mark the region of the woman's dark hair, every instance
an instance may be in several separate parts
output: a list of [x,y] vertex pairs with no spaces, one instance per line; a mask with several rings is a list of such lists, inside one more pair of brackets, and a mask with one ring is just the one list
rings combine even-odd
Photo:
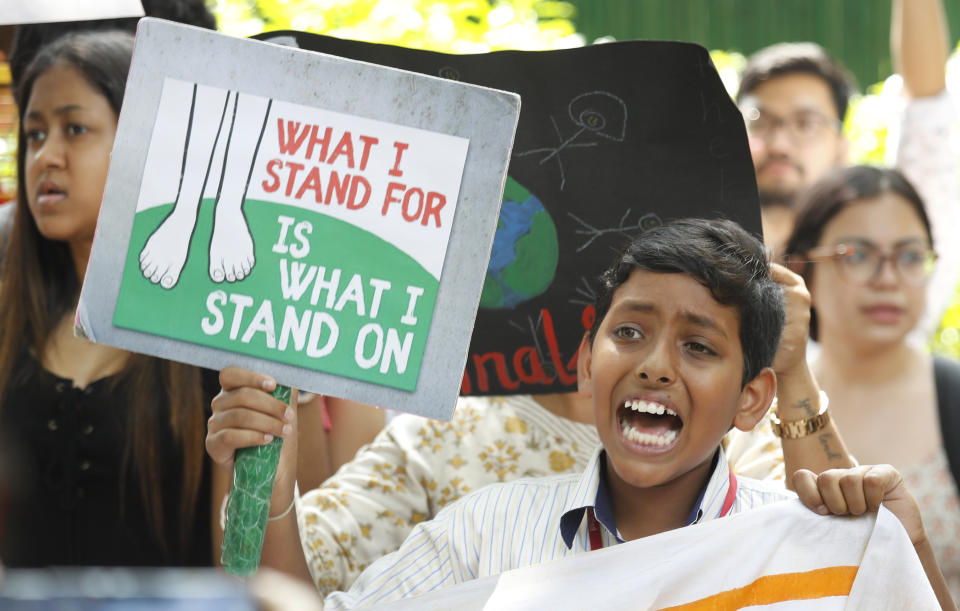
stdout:
[[[135,468],[147,517],[160,543],[165,542],[162,506],[158,482],[164,465],[160,464],[160,431],[167,429],[159,420],[160,414],[170,413],[169,426],[183,455],[182,489],[180,499],[180,535],[182,543],[189,537],[203,470],[204,409],[200,373],[196,368],[139,355],[130,355],[123,371],[115,380],[111,390],[126,389],[126,402],[131,411],[124,455],[123,472],[130,465]],[[17,155],[18,199],[12,229],[0,267],[0,400],[7,395],[17,362],[29,351],[41,356],[57,326],[76,306],[81,286],[68,243],[47,239],[41,234],[29,209],[25,171],[27,149],[21,123]],[[26,68],[16,91],[16,100],[22,114],[27,109],[36,79],[55,66],[70,66],[108,101],[114,112],[119,114],[133,51],[134,36],[122,31],[68,33],[42,49]]]
[[726,220],[681,219],[649,229],[632,240],[618,255],[612,266],[601,275],[596,292],[596,322],[590,330],[591,342],[610,307],[615,290],[625,282],[635,269],[661,273],[676,273],[688,275],[707,288],[718,303],[735,306],[739,316],[739,334],[744,360],[742,387],[756,377],[762,369],[771,365],[778,346],[785,318],[782,289],[770,278],[763,245],[735,222]]
[[[140,17],[28,24],[23,24],[16,27],[13,39],[9,62],[14,88],[18,85],[26,68],[32,61],[39,50],[51,44],[62,36],[73,32],[119,30],[135,33]],[[213,30],[217,28],[216,18],[202,0],[141,0],[145,15]]]
[[24,111],[36,78],[56,64],[67,64],[79,71],[89,83],[107,99],[114,111],[119,114],[132,55],[134,38],[131,34],[117,30],[97,32],[78,32],[65,35],[40,50],[25,70],[15,92],[16,104]]
[[[813,264],[806,260],[806,253],[819,245],[825,229],[831,220],[850,205],[859,201],[876,197],[886,193],[893,193],[902,197],[915,211],[923,226],[931,247],[934,247],[931,225],[921,198],[915,189],[902,173],[895,169],[860,165],[837,169],[827,174],[800,196],[794,229],[788,240],[785,250],[788,265],[803,277],[808,287],[811,287]],[[817,340],[817,325],[816,312],[811,310],[810,337]],[[802,263],[790,263],[791,259],[803,261]]]

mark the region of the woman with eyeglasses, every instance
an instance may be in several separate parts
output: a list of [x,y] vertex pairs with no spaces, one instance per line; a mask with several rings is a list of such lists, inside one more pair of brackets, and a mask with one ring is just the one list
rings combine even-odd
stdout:
[[930,355],[906,339],[925,311],[927,284],[936,259],[930,222],[917,192],[898,170],[857,165],[837,171],[820,180],[801,198],[796,225],[786,247],[787,265],[804,278],[811,296],[811,337],[819,342],[820,350],[813,365],[814,375],[830,398],[831,413],[851,453],[864,464],[890,463],[899,470],[918,499],[929,536],[955,599],[960,599],[960,505],[955,474],[959,465],[946,449],[960,429],[949,424],[960,417],[960,396],[948,390],[960,380],[960,364]]

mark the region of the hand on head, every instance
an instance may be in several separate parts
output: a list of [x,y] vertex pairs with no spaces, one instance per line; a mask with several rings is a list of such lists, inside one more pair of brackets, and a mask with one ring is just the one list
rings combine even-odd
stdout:
[[775,263],[769,263],[770,277],[784,289],[785,323],[778,348],[773,361],[773,368],[778,376],[790,373],[796,368],[806,366],[806,349],[809,337],[811,297],[802,278],[785,267]]

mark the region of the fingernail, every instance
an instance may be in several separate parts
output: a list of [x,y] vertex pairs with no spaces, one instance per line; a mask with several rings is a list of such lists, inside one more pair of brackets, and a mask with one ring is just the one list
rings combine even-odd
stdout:
[[819,505],[815,510],[815,512],[821,515],[826,515],[830,513],[828,508],[824,505]]
[[276,385],[276,381],[269,378],[264,378],[261,383],[261,387],[266,391],[271,392],[275,389]]
[[289,435],[292,431],[292,426],[289,424],[285,424],[282,429],[282,433],[284,436]]
[[272,441],[274,437],[273,436],[272,434],[264,434],[264,439],[265,443],[268,443]]
[[284,414],[284,419],[289,422],[293,420],[294,414],[294,410],[290,407],[288,406],[285,411]]

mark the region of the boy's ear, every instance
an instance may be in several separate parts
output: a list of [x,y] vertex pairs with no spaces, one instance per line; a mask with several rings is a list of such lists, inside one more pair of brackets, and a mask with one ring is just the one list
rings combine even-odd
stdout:
[[766,367],[756,377],[745,385],[741,392],[739,406],[732,425],[743,431],[750,431],[766,414],[776,394],[776,376],[772,368]]
[[585,332],[582,339],[578,350],[577,367],[578,392],[582,397],[587,398],[592,397],[592,358],[589,332]]

